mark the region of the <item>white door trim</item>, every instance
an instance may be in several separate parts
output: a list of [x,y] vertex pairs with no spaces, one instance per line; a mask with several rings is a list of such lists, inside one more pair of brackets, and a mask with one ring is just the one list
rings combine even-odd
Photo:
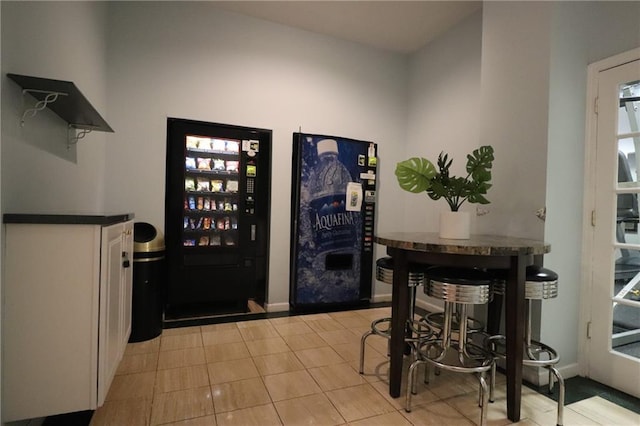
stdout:
[[598,90],[598,77],[600,72],[640,59],[640,47],[590,64],[587,69],[586,128],[585,134],[586,138],[584,172],[584,188],[582,257],[581,268],[582,284],[580,294],[580,318],[578,330],[579,336],[579,344],[578,359],[579,371],[582,376],[587,374],[589,362],[589,352],[587,348],[588,323],[591,319],[592,278],[590,268],[593,251],[594,228],[592,224],[592,211],[595,211],[595,168],[597,133],[597,123],[596,102]]

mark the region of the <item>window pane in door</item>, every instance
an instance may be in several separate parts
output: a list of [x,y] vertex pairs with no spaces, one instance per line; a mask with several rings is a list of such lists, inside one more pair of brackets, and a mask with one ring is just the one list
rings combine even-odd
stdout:
[[[618,303],[614,302],[613,313],[612,342],[612,349],[617,352],[636,358],[640,358],[640,302],[637,302],[637,306]],[[632,293],[630,297],[636,297]]]
[[618,193],[617,198],[616,219],[616,242],[623,244],[640,244],[640,240],[638,237],[638,219],[639,215],[638,202],[638,193]]
[[622,190],[631,188],[640,189],[640,185],[638,185],[638,170],[636,154],[636,148],[633,137],[623,137],[618,140],[618,176],[617,180],[618,184],[618,189],[622,189]]
[[620,90],[619,116],[618,129],[619,134],[624,134],[636,132],[638,131],[638,123],[640,123],[640,82],[636,81],[621,85]]
[[640,359],[640,250],[629,248],[640,244],[638,229],[638,172],[640,168],[640,159],[635,155],[640,149],[640,81],[635,81],[620,85],[618,117],[618,169],[616,239],[617,243],[613,291],[612,349],[622,354]]

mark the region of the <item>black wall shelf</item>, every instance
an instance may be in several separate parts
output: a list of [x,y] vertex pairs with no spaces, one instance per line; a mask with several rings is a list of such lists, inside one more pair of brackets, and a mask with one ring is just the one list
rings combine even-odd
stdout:
[[[79,90],[73,82],[28,76],[8,73],[7,77],[17,83],[23,90],[23,96],[28,93],[38,101],[34,107],[25,109],[22,119],[22,125],[28,115],[34,116],[39,111],[47,107],[68,123],[69,127],[88,132],[91,131],[114,132],[111,128]],[[76,141],[83,136],[75,137]]]

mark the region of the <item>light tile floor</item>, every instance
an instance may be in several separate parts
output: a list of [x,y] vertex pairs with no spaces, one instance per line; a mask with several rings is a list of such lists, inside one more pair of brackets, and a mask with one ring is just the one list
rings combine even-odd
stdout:
[[[378,336],[369,337],[366,352],[365,375],[358,374],[360,336],[367,330],[371,320],[391,314],[389,307],[362,310],[248,321],[164,330],[162,336],[147,342],[129,344],[104,404],[93,415],[91,426],[114,425],[179,425],[183,426],[228,425],[257,426],[278,425],[472,425],[478,423],[477,382],[474,376],[444,372],[431,380],[429,385],[420,385],[418,393],[412,400],[412,413],[405,413],[403,396],[395,400],[388,396],[386,340]],[[564,425],[640,425],[640,415],[597,397],[565,406]],[[523,386],[522,425],[555,425],[557,405],[554,401]],[[493,425],[511,424],[507,417],[503,377],[499,377],[495,402],[488,407],[488,424]]]

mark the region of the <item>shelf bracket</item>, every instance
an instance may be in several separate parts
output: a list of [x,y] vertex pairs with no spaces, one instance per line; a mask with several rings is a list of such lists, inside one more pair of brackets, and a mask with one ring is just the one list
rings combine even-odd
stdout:
[[68,124],[68,135],[67,150],[73,145],[77,144],[79,140],[84,138],[87,134],[91,133],[93,129],[89,128],[85,128],[84,126],[81,128],[73,124]]
[[59,96],[68,96],[67,93],[60,92],[56,92],[33,89],[23,89],[23,99],[26,94],[36,93],[40,93],[47,94],[43,100],[39,101],[31,108],[25,108],[21,120],[21,126],[24,126],[25,120],[27,116],[33,117],[40,111],[46,108],[50,104],[56,101]]

